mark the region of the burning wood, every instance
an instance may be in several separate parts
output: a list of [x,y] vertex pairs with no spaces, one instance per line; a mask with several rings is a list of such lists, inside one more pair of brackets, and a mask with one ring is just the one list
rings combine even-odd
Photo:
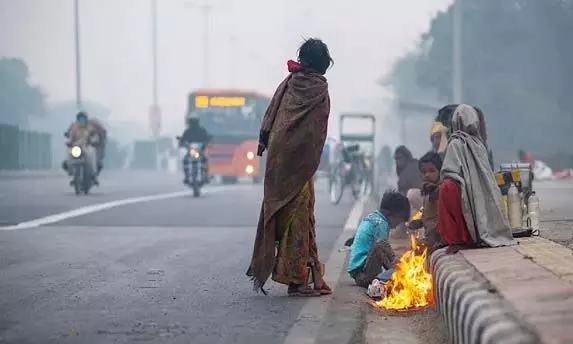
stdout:
[[389,310],[412,310],[426,307],[433,304],[432,284],[432,275],[426,271],[427,248],[419,245],[414,235],[411,235],[410,240],[411,244],[411,248],[402,255],[393,273],[391,278],[384,286],[384,292],[385,296],[382,300],[375,303],[376,306]]

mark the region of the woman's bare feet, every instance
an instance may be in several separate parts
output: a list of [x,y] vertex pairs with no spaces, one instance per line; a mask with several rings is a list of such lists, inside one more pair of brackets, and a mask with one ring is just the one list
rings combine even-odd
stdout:
[[322,295],[328,295],[332,294],[332,290],[331,289],[326,283],[323,278],[325,271],[325,265],[323,264],[319,264],[319,267],[315,266],[312,267],[312,274],[313,278],[314,290],[321,294]]
[[300,297],[314,297],[319,296],[322,294],[320,292],[309,287],[301,284],[290,284],[288,287],[288,296],[293,297],[297,296]]
[[323,279],[321,282],[317,283],[314,284],[314,290],[322,295],[328,295],[332,294],[332,290],[331,289],[326,283]]

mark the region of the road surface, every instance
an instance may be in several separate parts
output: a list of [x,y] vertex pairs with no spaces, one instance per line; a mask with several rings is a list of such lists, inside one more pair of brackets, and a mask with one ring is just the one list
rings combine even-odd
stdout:
[[[262,192],[261,185],[208,186],[200,200],[185,195],[178,176],[125,172],[101,177],[101,187],[88,196],[76,197],[66,178],[18,178],[0,179],[0,296],[0,343],[279,343],[287,337],[307,299],[287,298],[285,288],[269,283],[269,297],[255,294],[245,272],[250,259]],[[354,201],[347,199],[337,206],[329,205],[324,186],[318,182],[316,207],[318,244],[321,257],[328,257],[352,207]]]
[[541,217],[541,236],[559,243],[573,250],[573,181],[547,181],[545,182],[537,182],[534,187],[540,199]]

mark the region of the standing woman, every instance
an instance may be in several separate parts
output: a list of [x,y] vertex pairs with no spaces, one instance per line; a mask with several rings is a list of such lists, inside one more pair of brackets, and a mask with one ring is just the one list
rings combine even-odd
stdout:
[[[318,296],[332,293],[330,289],[323,279],[324,267],[319,260],[316,242],[314,207],[315,197],[314,193],[313,176],[318,168],[327,133],[327,128],[330,109],[330,99],[327,80],[324,75],[333,62],[326,44],[318,39],[307,39],[298,50],[298,62],[290,60],[287,64],[290,73],[278,87],[264,116],[260,132],[258,156],[268,149],[264,182],[264,197],[257,229],[252,258],[247,274],[253,280],[255,290],[261,290],[265,295],[264,285],[270,276],[276,282],[287,285],[289,296]],[[308,287],[309,269],[312,274],[314,287]]]

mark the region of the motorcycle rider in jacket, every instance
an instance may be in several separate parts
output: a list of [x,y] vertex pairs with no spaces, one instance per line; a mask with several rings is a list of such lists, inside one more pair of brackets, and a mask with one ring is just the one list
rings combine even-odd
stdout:
[[[76,116],[76,121],[72,123],[64,135],[68,140],[68,146],[82,145],[89,144],[96,148],[96,153],[101,144],[102,138],[97,126],[89,119],[87,113],[80,111]],[[96,170],[93,176],[93,183],[96,185],[100,185],[97,179],[97,175],[101,169],[101,163],[99,160],[99,153],[96,159]],[[70,176],[71,172],[68,165],[68,158],[66,158],[62,164],[63,168]],[[73,184],[73,179],[69,184]]]
[[[200,125],[199,117],[187,117],[187,127],[180,138],[179,145],[181,147],[187,147],[188,144],[193,143],[202,143],[201,156],[203,167],[203,180],[207,183],[207,172],[208,160],[204,153],[205,147],[210,141],[212,137],[209,134],[205,128]],[[189,184],[189,173],[190,157],[187,151],[183,158],[183,167],[184,177],[183,184]]]

